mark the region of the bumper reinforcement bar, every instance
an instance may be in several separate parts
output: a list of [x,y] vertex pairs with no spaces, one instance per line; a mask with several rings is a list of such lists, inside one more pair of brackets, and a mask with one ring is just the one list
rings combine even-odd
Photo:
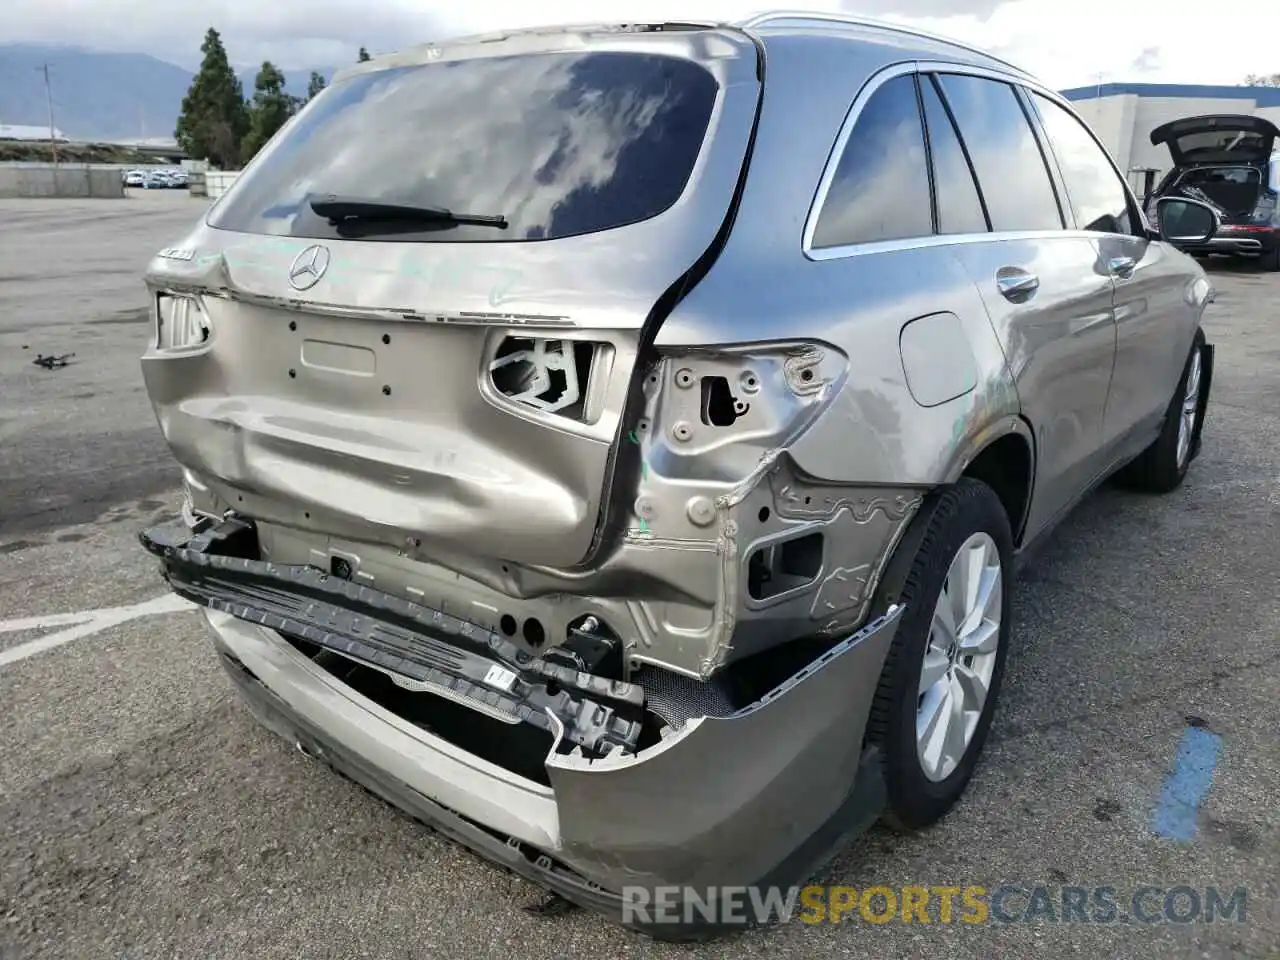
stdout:
[[439,611],[330,574],[311,566],[277,564],[259,559],[256,531],[251,523],[234,518],[216,522],[206,519],[192,530],[180,521],[149,528],[138,535],[143,547],[161,559],[163,576],[177,594],[195,603],[301,639],[411,681],[509,723],[525,722],[554,734],[553,715],[563,730],[562,739],[598,756],[619,749],[634,753],[639,742],[644,693],[638,685],[592,675],[534,657],[494,632]]

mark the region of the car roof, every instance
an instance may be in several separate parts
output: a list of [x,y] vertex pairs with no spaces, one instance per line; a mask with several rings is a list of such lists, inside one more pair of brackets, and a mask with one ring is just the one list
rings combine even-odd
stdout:
[[964,61],[986,61],[995,68],[1031,76],[1025,69],[988,51],[953,38],[902,24],[864,16],[823,11],[777,10],[758,14],[732,24],[757,35],[785,29],[789,33],[806,32],[818,35],[827,35],[836,32],[851,38],[861,37],[869,38],[890,36],[922,42],[930,47],[943,48]]
[[733,30],[763,38],[772,33],[809,34],[819,37],[829,37],[835,34],[852,41],[860,39],[883,42],[890,39],[912,41],[911,45],[929,50],[934,55],[1031,77],[1028,71],[994,54],[958,40],[900,24],[872,18],[821,11],[776,10],[733,21],[722,21],[698,19],[624,23],[604,21],[570,24],[551,24],[465,35],[413,46],[348,67],[333,77],[335,83],[349,76],[390,66],[403,66],[438,59],[445,52],[467,47],[488,46],[497,56],[507,41],[540,38],[551,45],[559,39],[580,41],[585,34],[654,34],[696,30]]

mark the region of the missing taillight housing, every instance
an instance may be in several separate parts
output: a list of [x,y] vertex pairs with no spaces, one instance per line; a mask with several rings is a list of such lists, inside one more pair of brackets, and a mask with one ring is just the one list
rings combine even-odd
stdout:
[[1258,200],[1252,213],[1252,218],[1255,222],[1263,224],[1270,224],[1273,220],[1277,211],[1277,193],[1270,190],[1260,192]]
[[495,390],[504,397],[518,403],[579,421],[586,419],[592,372],[603,344],[590,341],[516,336],[509,336],[503,340],[488,368],[488,373]]
[[156,295],[155,320],[155,344],[158,350],[188,350],[200,347],[207,343],[211,335],[211,325],[199,300],[190,296],[162,293]]

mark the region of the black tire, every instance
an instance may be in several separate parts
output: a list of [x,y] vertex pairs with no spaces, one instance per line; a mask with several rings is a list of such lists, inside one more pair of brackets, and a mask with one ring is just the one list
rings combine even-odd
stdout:
[[[1132,489],[1158,494],[1170,493],[1181,485],[1198,452],[1199,432],[1203,422],[1208,396],[1208,368],[1204,361],[1205,336],[1198,330],[1177,385],[1168,405],[1160,434],[1142,453],[1118,472],[1117,478],[1121,484]],[[1201,380],[1196,423],[1188,453],[1181,463],[1178,457],[1178,443],[1181,409],[1193,360],[1197,354],[1201,354]]]
[[1280,244],[1276,247],[1267,253],[1262,254],[1259,260],[1260,269],[1265,272],[1280,272]]
[[[881,610],[894,601],[906,605],[883,669],[868,721],[867,741],[880,749],[887,794],[887,808],[882,819],[898,829],[913,830],[927,827],[945,815],[961,797],[977,763],[995,711],[1004,670],[1011,617],[1013,543],[1009,517],[994,490],[978,480],[965,478],[930,498],[898,548],[910,553],[896,556],[881,585],[876,605]],[[954,558],[969,537],[980,532],[988,534],[996,545],[1001,567],[1001,618],[997,649],[986,700],[971,739],[959,763],[945,779],[935,781],[926,776],[917,752],[916,722],[919,683],[936,604]]]

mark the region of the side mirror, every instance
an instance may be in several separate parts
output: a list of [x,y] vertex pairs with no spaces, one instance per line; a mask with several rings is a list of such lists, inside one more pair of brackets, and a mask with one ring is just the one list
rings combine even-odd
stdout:
[[1220,226],[1220,218],[1214,208],[1202,202],[1182,197],[1162,197],[1156,203],[1156,214],[1160,239],[1177,246],[1205,244],[1216,234]]

